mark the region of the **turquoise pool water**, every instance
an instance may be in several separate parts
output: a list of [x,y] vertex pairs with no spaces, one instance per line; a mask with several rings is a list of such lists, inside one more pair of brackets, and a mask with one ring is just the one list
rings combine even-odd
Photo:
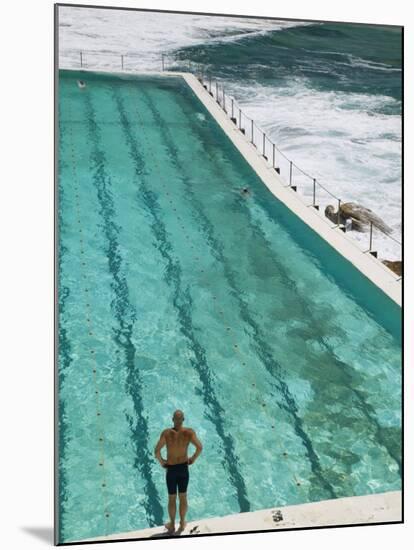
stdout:
[[[190,470],[188,520],[313,501],[401,489],[401,310],[272,196],[182,79],[175,77],[125,77],[61,71],[59,82],[58,273],[59,486],[59,542],[160,525],[167,519],[165,473],[152,454],[161,430],[170,425],[173,410],[183,408],[188,426],[194,427],[205,449]],[[239,191],[244,185],[252,192],[246,198]],[[84,90],[76,86],[78,77],[86,81]]]

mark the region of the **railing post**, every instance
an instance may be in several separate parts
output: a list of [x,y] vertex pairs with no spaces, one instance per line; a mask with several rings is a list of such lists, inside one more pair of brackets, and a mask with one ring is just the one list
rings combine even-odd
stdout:
[[255,121],[251,120],[251,142],[254,146],[254,122]]
[[82,69],[83,66],[83,55],[81,50],[80,52],[80,65]]
[[316,195],[316,180],[317,179],[313,178],[313,204],[314,208],[316,205],[315,201]]
[[272,167],[275,168],[275,145],[273,142],[272,147],[273,151],[272,158]]
[[372,249],[372,229],[373,225],[371,220],[370,223],[370,235],[369,248],[370,253]]
[[165,69],[165,65],[164,56],[165,54],[162,54],[162,71],[163,73]]
[[123,71],[124,67],[124,57],[121,53],[121,68]]
[[209,75],[209,92],[211,96],[212,94],[212,83],[211,72]]
[[231,102],[231,108],[232,118],[234,118],[234,101],[232,97]]
[[264,132],[263,134],[263,157],[265,157],[267,159],[265,152],[266,152],[265,150],[265,146],[266,136]]
[[226,113],[225,98],[225,91],[223,86],[223,109]]
[[289,178],[289,186],[293,185],[292,184],[292,163],[293,165],[292,161],[290,161],[290,165]]
[[218,95],[218,84],[216,80],[216,102],[219,102]]
[[337,226],[341,225],[340,224],[340,209],[341,201],[342,200],[338,199],[338,205],[337,222]]
[[372,250],[373,231],[373,224],[371,220],[370,222],[370,238],[369,253],[376,258],[377,258],[377,251]]
[[241,131],[241,110],[239,107],[239,128]]

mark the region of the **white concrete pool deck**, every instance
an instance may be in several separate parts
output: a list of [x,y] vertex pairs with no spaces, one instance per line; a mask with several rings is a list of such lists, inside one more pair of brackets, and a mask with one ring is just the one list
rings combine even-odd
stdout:
[[[402,498],[401,491],[388,492],[361,496],[340,498],[336,499],[282,507],[277,507],[256,511],[211,518],[189,521],[184,531],[179,536],[227,533],[291,529],[332,526],[397,522],[402,523]],[[88,541],[126,540],[128,539],[165,537],[166,529],[163,526],[115,534],[82,540]],[[188,505],[191,506],[191,498]]]
[[310,227],[386,294],[400,306],[402,302],[402,279],[371,254],[361,249],[359,244],[349,235],[345,233],[324,215],[310,205],[306,205],[296,192],[289,187],[280,176],[266,161],[255,146],[250,142],[249,138],[240,131],[216,101],[203,86],[194,74],[188,73],[168,71],[164,72],[140,72],[128,70],[117,72],[101,69],[91,69],[85,68],[80,70],[113,74],[122,77],[126,75],[156,75],[166,77],[178,76],[182,77],[211,114],[237,148],[274,196],[283,203],[305,223]]

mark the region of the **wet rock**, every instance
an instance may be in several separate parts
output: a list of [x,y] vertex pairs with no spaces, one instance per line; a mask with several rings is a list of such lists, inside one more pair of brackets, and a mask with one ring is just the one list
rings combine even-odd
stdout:
[[[371,221],[373,226],[379,229],[385,233],[390,234],[392,230],[381,218],[370,209],[353,202],[348,202],[340,205],[339,216],[339,224],[348,225],[350,220],[352,230],[361,231],[368,231]],[[325,216],[333,222],[338,224],[338,211],[335,212],[334,206],[328,205],[325,210]]]
[[385,265],[396,274],[399,276],[403,275],[402,274],[402,261],[398,260],[396,261],[382,260],[382,262]]

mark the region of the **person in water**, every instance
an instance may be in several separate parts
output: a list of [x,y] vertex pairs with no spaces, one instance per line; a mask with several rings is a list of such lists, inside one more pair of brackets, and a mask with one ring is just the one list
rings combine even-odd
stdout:
[[245,188],[242,188],[241,193],[243,196],[247,196],[250,195],[250,192],[248,188],[247,187],[243,187]]
[[[170,534],[174,533],[175,526],[177,488],[178,486],[180,526],[176,533],[180,534],[186,527],[185,516],[188,508],[187,497],[187,489],[189,481],[189,470],[188,466],[194,463],[202,450],[202,445],[193,429],[183,426],[184,418],[184,413],[180,410],[175,410],[172,419],[175,426],[163,430],[155,449],[155,456],[160,463],[162,467],[166,468],[166,481],[168,493],[168,511],[170,520],[165,526]],[[196,451],[189,459],[186,453],[190,442],[196,447]],[[165,460],[161,455],[161,449],[166,445],[167,449],[167,459]]]
[[84,88],[86,85],[84,81],[82,80],[78,80],[77,82],[79,87],[82,88]]

